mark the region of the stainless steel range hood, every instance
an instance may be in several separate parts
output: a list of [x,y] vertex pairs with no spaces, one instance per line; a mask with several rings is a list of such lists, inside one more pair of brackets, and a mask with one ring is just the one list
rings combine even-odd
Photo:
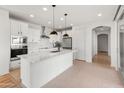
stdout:
[[41,38],[49,39],[49,35],[48,37],[45,33],[45,26],[41,26],[41,34],[40,38],[43,39]]

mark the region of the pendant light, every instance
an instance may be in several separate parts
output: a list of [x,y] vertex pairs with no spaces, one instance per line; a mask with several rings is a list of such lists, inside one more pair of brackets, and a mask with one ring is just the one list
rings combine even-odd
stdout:
[[62,36],[65,38],[69,37],[68,33],[67,35],[66,26],[66,19],[67,13],[64,14],[65,18],[65,34]]
[[54,17],[54,7],[57,5],[52,5],[53,9],[53,31],[49,34],[52,35],[57,35],[57,32],[55,30]]

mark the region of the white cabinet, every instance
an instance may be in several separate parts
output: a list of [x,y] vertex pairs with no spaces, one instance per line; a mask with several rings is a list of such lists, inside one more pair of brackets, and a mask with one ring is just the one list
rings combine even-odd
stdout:
[[33,32],[31,28],[29,28],[28,38],[28,42],[33,42]]
[[19,35],[20,33],[20,26],[19,22],[11,20],[10,22],[11,34],[12,35]]
[[11,35],[18,35],[27,36],[28,34],[28,24],[26,23],[14,20],[11,20],[10,23],[11,27],[10,25],[11,31]]
[[10,64],[10,68],[11,70],[15,69],[20,68],[20,60],[15,60],[17,61],[11,61]]
[[22,23],[21,21],[20,26],[20,31],[21,35],[26,36],[28,36],[28,24],[26,23]]
[[28,38],[28,42],[39,42],[41,33],[40,29],[29,28]]

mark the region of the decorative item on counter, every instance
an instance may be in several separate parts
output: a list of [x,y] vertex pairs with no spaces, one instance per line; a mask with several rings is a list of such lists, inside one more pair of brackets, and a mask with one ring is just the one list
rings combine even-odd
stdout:
[[62,45],[61,46],[61,42],[57,41],[55,42],[55,46],[53,46],[58,48],[58,52],[60,52],[60,49]]

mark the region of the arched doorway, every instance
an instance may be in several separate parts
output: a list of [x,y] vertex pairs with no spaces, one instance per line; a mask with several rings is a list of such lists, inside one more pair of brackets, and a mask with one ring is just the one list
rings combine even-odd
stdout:
[[93,48],[93,54],[92,52],[93,58],[92,59],[93,63],[95,63],[103,65],[110,66],[111,64],[110,58],[111,54],[110,56],[110,49],[111,51],[110,46],[110,32],[111,28],[107,26],[99,26],[93,29],[93,43],[92,48],[93,46],[92,50]]

